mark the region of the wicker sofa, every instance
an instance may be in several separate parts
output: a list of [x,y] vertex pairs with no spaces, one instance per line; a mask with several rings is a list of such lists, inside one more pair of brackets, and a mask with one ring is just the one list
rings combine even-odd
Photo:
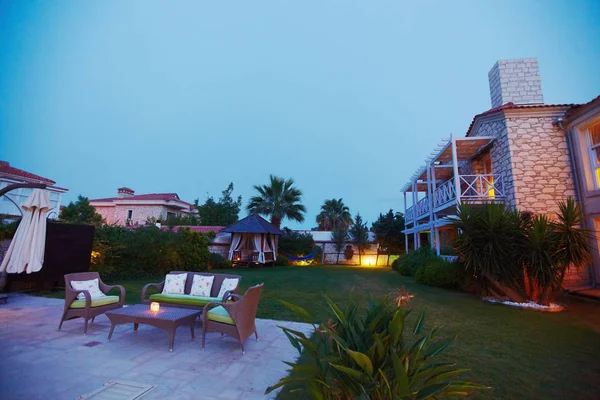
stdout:
[[[205,272],[172,271],[171,274],[187,274],[187,276],[184,294],[162,294],[164,288],[165,282],[157,283],[151,283],[144,286],[141,293],[141,300],[142,304],[149,304],[152,302],[158,302],[162,306],[167,306],[202,310],[206,304],[216,302],[220,303],[229,298],[230,294],[237,294],[239,289],[239,284],[241,280],[241,276],[237,275],[221,274]],[[194,275],[215,276],[211,290],[210,297],[194,296],[190,295]],[[238,279],[238,285],[232,290],[225,292],[222,298],[217,298],[222,284],[225,278],[233,278]],[[153,294],[147,298],[147,292],[150,287],[154,287],[158,289],[159,293]]]

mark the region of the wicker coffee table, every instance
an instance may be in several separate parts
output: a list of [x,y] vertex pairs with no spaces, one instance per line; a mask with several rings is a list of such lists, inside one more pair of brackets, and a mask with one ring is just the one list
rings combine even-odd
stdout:
[[169,351],[173,351],[175,333],[178,326],[183,325],[187,325],[190,327],[192,340],[195,340],[194,324],[195,320],[202,312],[198,310],[186,309],[167,307],[162,308],[157,312],[150,311],[150,306],[141,304],[109,311],[105,313],[111,322],[111,327],[108,339],[110,341],[116,325],[134,323],[134,332],[137,332],[139,324],[149,325],[169,331],[170,336],[169,347]]

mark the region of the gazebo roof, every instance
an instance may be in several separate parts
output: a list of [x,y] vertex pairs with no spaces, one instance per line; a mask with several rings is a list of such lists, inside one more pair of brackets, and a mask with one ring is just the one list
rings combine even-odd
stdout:
[[268,233],[276,235],[282,235],[283,232],[258,215],[251,215],[221,230],[221,232],[236,233],[261,233],[263,234]]

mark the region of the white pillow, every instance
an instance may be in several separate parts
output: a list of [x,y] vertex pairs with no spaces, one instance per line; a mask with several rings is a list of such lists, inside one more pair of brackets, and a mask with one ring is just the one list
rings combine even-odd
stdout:
[[239,280],[238,278],[225,278],[222,283],[219,293],[217,297],[221,300],[226,291],[232,291],[237,287]]
[[162,292],[164,294],[184,294],[185,290],[185,286],[187,277],[187,273],[183,273],[181,274],[168,274],[166,275],[164,288]]
[[[85,290],[89,291],[92,299],[106,297],[106,295],[100,290],[99,285],[99,281],[97,277],[96,279],[84,281],[71,281],[71,287],[75,290]],[[83,293],[79,293],[77,297],[80,300],[85,300],[85,297]]]
[[196,296],[210,297],[211,289],[213,285],[214,276],[194,275],[191,290],[189,295]]

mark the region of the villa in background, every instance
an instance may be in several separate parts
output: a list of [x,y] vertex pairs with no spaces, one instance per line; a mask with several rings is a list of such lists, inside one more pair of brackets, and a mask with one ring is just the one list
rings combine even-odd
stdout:
[[153,218],[164,222],[171,216],[182,216],[198,213],[196,207],[192,204],[181,200],[176,193],[159,193],[135,195],[134,190],[126,187],[122,187],[117,190],[117,197],[96,199],[90,200],[90,204],[95,207],[96,211],[105,219],[106,223],[124,226],[145,225],[149,218]]
[[[49,193],[49,198],[53,207],[48,214],[48,218],[54,219],[58,218],[62,198],[62,194],[68,191],[68,189],[55,186],[55,181],[11,166],[9,162],[5,161],[0,161],[0,189],[12,184],[19,183],[42,183],[47,185],[46,189]],[[21,206],[31,194],[32,189],[26,188],[22,188],[11,191],[0,198],[0,215],[7,219],[15,219],[21,216]]]
[[492,200],[503,202],[519,210],[546,214],[553,217],[558,210],[558,202],[574,196],[584,210],[585,226],[595,232],[592,242],[595,262],[580,272],[571,269],[565,283],[571,288],[600,284],[600,256],[598,242],[600,227],[600,96],[586,104],[544,104],[537,58],[498,61],[488,74],[492,109],[475,116],[464,138],[454,135],[444,139],[404,186],[406,235],[413,235],[415,249],[421,246],[424,235],[428,235],[430,246],[443,256],[450,247],[450,241],[456,233],[451,227],[447,217],[456,215],[457,205],[463,202],[480,203]]

